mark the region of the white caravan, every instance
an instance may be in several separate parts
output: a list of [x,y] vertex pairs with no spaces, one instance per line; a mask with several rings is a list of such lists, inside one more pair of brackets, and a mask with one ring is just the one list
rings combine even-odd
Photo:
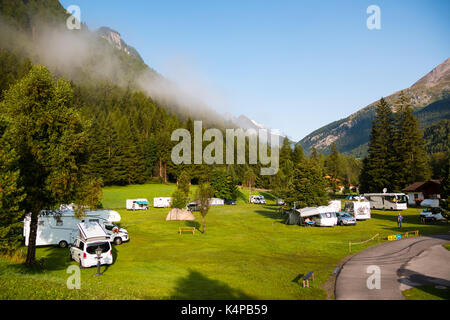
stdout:
[[[78,230],[77,226],[80,221],[75,215],[73,210],[43,210],[38,217],[38,221],[36,239],[36,246],[57,245],[62,248],[67,247],[69,243],[73,243],[77,235]],[[118,227],[113,223],[121,221],[120,214],[115,211],[109,210],[101,211],[86,211],[84,216],[80,222],[97,222],[103,227],[110,238],[110,241],[119,244],[129,240],[128,231]],[[23,235],[25,239],[25,245],[28,246],[29,240],[31,217],[29,213],[24,220]]]
[[171,206],[171,202],[172,198],[170,197],[159,197],[153,199],[153,207],[156,208],[170,208]]
[[364,195],[365,199],[369,201],[372,209],[401,210],[407,210],[407,196],[403,193],[368,193]]
[[111,245],[109,241],[109,236],[98,222],[82,222],[77,225],[78,233],[76,240],[70,249],[70,255],[72,259],[78,262],[81,268],[96,266],[98,262],[96,251],[99,247],[101,249],[100,262],[101,265],[109,265],[113,263],[113,258]]
[[359,201],[355,202],[346,202],[345,204],[344,211],[350,214],[357,220],[366,220],[371,218],[370,202],[366,201]]
[[149,203],[147,199],[127,199],[126,202],[126,209],[129,210],[135,211],[138,210],[148,210],[149,206]]
[[224,206],[225,204],[225,203],[224,199],[216,198],[210,198],[209,201],[210,206]]
[[304,219],[309,218],[314,222],[316,226],[325,227],[332,227],[337,225],[337,217],[333,207],[327,206],[322,206],[318,207],[307,207],[299,210],[300,216]]

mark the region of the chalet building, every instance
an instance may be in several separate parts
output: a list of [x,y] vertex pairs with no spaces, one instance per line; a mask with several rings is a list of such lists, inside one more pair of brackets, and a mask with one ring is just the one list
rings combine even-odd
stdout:
[[402,190],[404,193],[408,195],[408,202],[411,206],[422,200],[427,199],[440,199],[441,189],[441,183],[443,179],[436,179],[423,182],[416,182]]

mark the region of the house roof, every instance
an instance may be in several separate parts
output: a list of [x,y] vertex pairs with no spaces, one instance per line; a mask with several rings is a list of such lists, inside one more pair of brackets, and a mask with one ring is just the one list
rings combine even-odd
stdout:
[[407,187],[402,190],[404,192],[412,192],[416,191],[426,183],[427,182],[416,182]]
[[440,185],[443,179],[433,179],[428,181],[422,182],[416,182],[407,187],[402,190],[404,192],[412,192],[421,191],[423,187],[427,184],[435,184]]

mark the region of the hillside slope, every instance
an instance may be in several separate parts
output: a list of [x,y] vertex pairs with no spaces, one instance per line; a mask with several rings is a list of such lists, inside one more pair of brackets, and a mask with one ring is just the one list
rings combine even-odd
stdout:
[[[367,144],[369,140],[372,123],[375,113],[375,106],[378,100],[348,117],[329,124],[311,133],[299,142],[308,154],[314,146],[319,152],[327,153],[334,142],[340,152],[357,156],[364,156],[367,150]],[[402,90],[411,100],[411,102],[419,119],[421,127],[426,128],[441,120],[450,118],[450,58],[439,65],[409,88]],[[393,104],[400,94],[400,90],[385,98],[388,103]]]

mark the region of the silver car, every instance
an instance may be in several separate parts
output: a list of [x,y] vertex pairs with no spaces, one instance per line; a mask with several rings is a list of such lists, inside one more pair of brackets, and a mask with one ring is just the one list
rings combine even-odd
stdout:
[[350,214],[346,212],[339,212],[338,211],[337,216],[338,222],[337,220],[338,225],[344,226],[345,225],[356,225],[356,219]]

